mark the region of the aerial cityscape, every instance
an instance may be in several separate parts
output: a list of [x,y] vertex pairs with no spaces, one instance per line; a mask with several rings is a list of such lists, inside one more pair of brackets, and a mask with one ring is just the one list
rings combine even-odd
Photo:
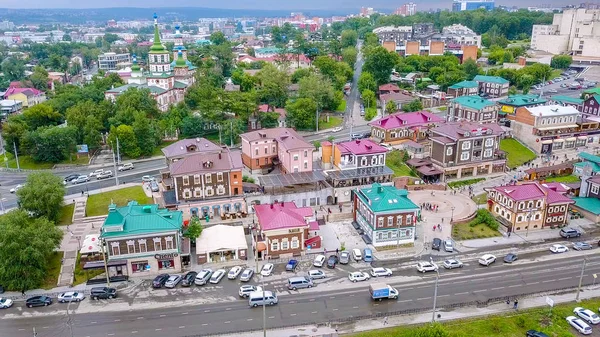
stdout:
[[600,336],[600,197],[600,3],[515,2],[497,0],[387,1],[226,2],[184,0],[174,4],[152,1],[88,3],[57,0],[5,0],[0,9],[0,336],[18,337],[195,336],[526,337]]

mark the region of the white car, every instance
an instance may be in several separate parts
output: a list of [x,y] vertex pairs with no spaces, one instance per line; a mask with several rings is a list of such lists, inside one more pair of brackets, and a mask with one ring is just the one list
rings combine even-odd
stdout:
[[342,131],[342,127],[338,127],[340,126],[333,128],[332,131],[333,132],[335,133],[336,132]]
[[58,302],[62,303],[69,302],[78,302],[82,301],[85,297],[86,296],[82,293],[76,292],[64,292],[66,293],[59,294],[57,298]]
[[226,270],[224,269],[219,269],[213,273],[209,281],[212,284],[218,284],[224,276],[226,274]]
[[247,298],[251,292],[258,292],[262,291],[262,287],[253,285],[242,285],[239,290],[239,296],[245,298]]
[[417,265],[417,269],[418,271],[423,273],[431,271],[436,271],[438,270],[438,266],[434,263],[430,262],[419,262]]
[[82,175],[77,178],[71,181],[73,182],[70,182],[74,185],[87,182],[91,179],[89,177],[85,175]]
[[390,145],[386,143],[381,143],[380,145],[389,151],[392,151],[394,148]]
[[118,171],[122,171],[134,169],[134,165],[131,163],[126,163],[118,167]]
[[573,312],[582,319],[590,324],[596,324],[600,323],[600,318],[597,314],[592,311],[591,310],[580,307],[575,307],[577,308],[574,308]]
[[11,307],[13,304],[13,300],[8,298],[0,298],[0,309],[5,309]]
[[550,249],[551,252],[554,253],[563,253],[568,251],[569,250],[568,247],[565,246],[561,244],[553,244]]
[[387,277],[392,275],[392,273],[391,269],[379,267],[375,267],[377,268],[371,268],[370,274],[374,277],[384,276]]
[[480,265],[487,266],[488,266],[496,261],[496,257],[494,255],[490,254],[485,254],[481,257],[480,257],[478,261]]
[[318,267],[322,267],[325,262],[326,259],[325,255],[320,254],[315,257],[313,264],[313,266]]
[[16,193],[17,191],[23,187],[23,185],[21,184],[19,184],[13,188],[9,190],[11,194],[12,193]]
[[326,274],[321,270],[316,270],[309,270],[308,272],[308,276],[313,279],[321,279],[326,278]]
[[254,274],[254,270],[250,268],[246,268],[242,273],[240,277],[240,281],[245,282],[247,282],[251,280]]
[[151,176],[147,175],[146,175],[142,177],[142,182],[144,183],[148,183],[152,181],[155,181],[155,178]]
[[89,174],[89,177],[94,177],[99,175],[103,173],[104,171],[103,169],[99,169],[97,170],[96,170]]
[[369,280],[370,278],[369,274],[368,274],[364,272],[351,272],[348,277],[350,281],[355,282]]
[[238,276],[242,271],[242,267],[238,266],[235,266],[229,270],[228,275],[228,279],[233,280],[237,278]]
[[592,333],[592,328],[581,319],[574,316],[568,316],[566,319],[568,323],[580,333],[586,335],[588,335]]
[[165,283],[165,287],[168,288],[174,288],[181,282],[182,278],[180,275],[170,275],[170,276]]
[[463,263],[460,261],[456,259],[448,259],[450,260],[445,260],[443,264],[444,268],[448,269],[461,268],[463,267]]
[[262,267],[261,272],[260,272],[262,276],[270,276],[273,271],[274,267],[275,266],[271,263],[267,263]]

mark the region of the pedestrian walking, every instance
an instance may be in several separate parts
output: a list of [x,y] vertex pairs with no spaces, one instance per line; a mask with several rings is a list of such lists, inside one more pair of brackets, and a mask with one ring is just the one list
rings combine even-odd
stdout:
[[84,191],[82,189],[81,193],[82,197],[84,195]]
[[26,288],[22,288],[22,296],[26,296],[25,289]]
[[515,299],[513,307],[513,309],[518,310],[518,300]]
[[336,255],[339,254],[339,248],[336,248]]
[[510,305],[510,299],[511,298],[507,297],[506,302],[507,305]]
[[385,317],[384,318],[383,324],[386,325],[388,324],[388,317],[387,316]]

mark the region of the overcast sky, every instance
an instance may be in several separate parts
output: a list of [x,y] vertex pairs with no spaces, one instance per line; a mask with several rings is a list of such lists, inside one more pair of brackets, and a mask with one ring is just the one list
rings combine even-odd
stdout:
[[[174,1],[156,0],[104,0],[100,1],[90,0],[79,1],[67,0],[0,0],[0,8],[94,8],[117,7],[132,7],[153,8],[173,6],[184,7],[198,7],[244,9],[272,9],[276,10],[295,9],[350,9],[365,6],[377,8],[394,8],[411,0],[289,0],[285,1],[279,0],[224,0],[219,1],[213,0],[178,0]],[[584,0],[497,0],[496,5],[538,6],[542,4],[550,4],[556,6],[574,4],[578,4]],[[417,4],[417,8],[424,10],[431,8],[449,8],[452,0],[412,0]]]

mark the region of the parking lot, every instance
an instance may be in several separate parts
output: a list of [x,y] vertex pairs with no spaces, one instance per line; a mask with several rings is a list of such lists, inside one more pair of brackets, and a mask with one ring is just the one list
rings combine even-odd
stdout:
[[549,98],[552,96],[559,95],[576,97],[580,97],[582,90],[595,87],[597,83],[594,75],[594,80],[588,77],[589,70],[582,75],[574,70],[567,70],[568,74],[564,72],[559,78],[549,79],[548,78],[544,86],[538,85],[531,88],[531,92],[537,94],[541,93],[543,97]]

